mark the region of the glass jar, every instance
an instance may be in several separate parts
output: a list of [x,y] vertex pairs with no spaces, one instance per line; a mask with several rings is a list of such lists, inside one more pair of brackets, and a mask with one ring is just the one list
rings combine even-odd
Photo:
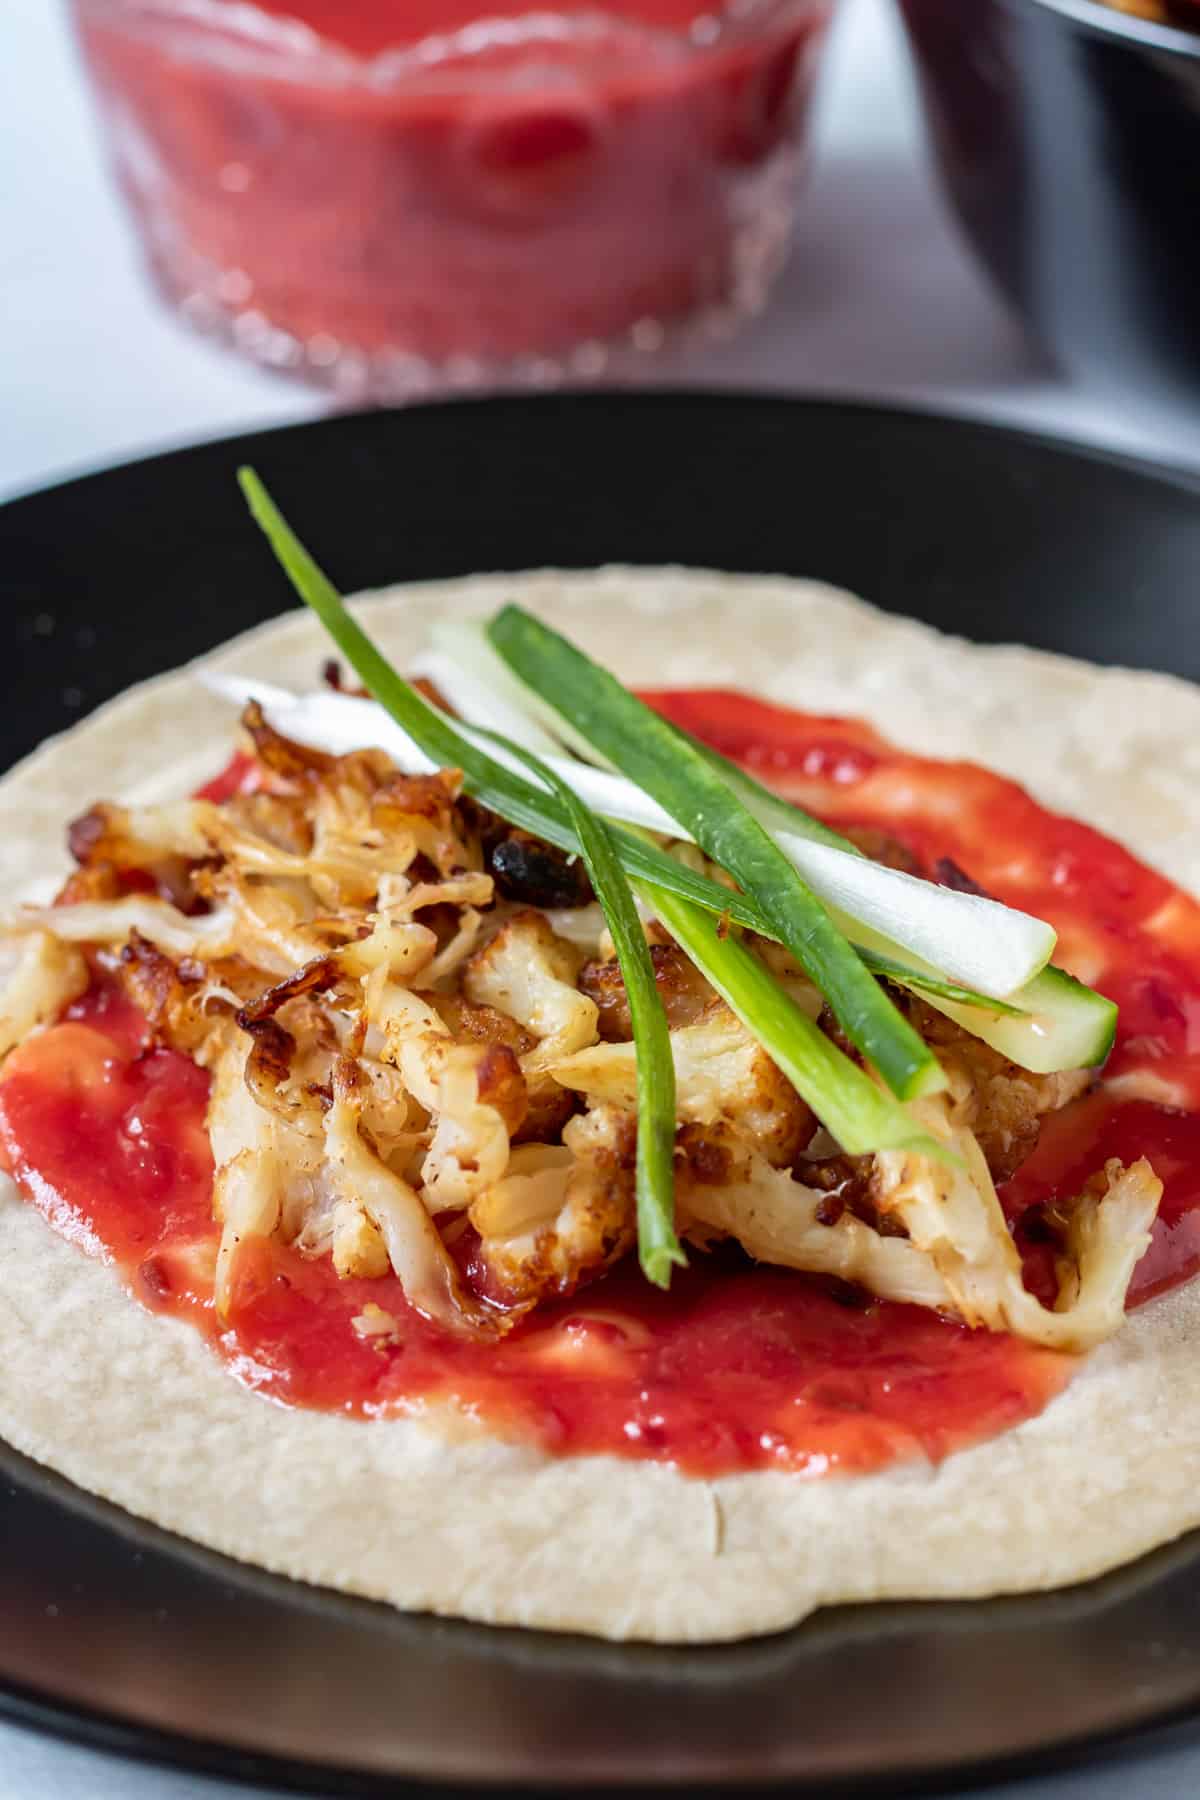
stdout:
[[567,3],[518,16],[481,16],[490,0],[289,0],[263,0],[71,0],[115,165],[160,288],[186,317],[263,363],[330,384],[346,396],[380,400],[512,380],[542,383],[599,376],[615,354],[652,351],[682,330],[718,330],[760,307],[789,238],[807,107],[832,0],[738,0],[703,14],[692,0],[611,0],[604,11]]

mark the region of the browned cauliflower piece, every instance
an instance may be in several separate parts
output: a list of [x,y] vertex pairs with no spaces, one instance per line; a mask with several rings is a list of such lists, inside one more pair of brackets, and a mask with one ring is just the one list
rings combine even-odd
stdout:
[[[527,1059],[539,1041],[508,1015],[491,1006],[474,1004],[460,995],[431,992],[426,998],[458,1043],[478,1042],[508,1048],[519,1061]],[[543,1071],[525,1067],[526,1112],[512,1133],[513,1143],[555,1143],[578,1105],[575,1096]]]
[[527,1062],[538,1069],[597,1040],[597,1008],[595,1002],[575,988],[581,957],[577,948],[556,935],[542,914],[526,909],[508,919],[482,949],[476,952],[464,966],[462,991],[472,1003],[492,1006],[512,1017],[539,1041]]
[[[784,1075],[727,1006],[716,1001],[696,1023],[670,1032],[675,1065],[677,1118],[702,1125],[726,1124],[755,1146],[772,1166],[787,1167],[814,1131],[814,1116]],[[632,1042],[599,1043],[549,1065],[556,1080],[582,1093],[590,1105],[614,1105],[633,1111],[637,1100],[636,1054]]]
[[[649,948],[656,984],[670,1028],[674,1029],[695,1024],[716,1001],[715,991],[678,945],[671,943],[654,943]],[[618,961],[594,959],[585,964],[579,975],[579,987],[597,1004],[599,1036],[606,1041],[626,1041],[632,1038],[632,1025],[623,976]]]
[[582,1280],[598,1273],[625,1254],[636,1240],[635,1162],[637,1129],[632,1115],[616,1107],[601,1107],[571,1120],[563,1134],[563,1146],[527,1145],[514,1150],[505,1176],[474,1201],[470,1213],[492,1281],[511,1305],[570,1294]]

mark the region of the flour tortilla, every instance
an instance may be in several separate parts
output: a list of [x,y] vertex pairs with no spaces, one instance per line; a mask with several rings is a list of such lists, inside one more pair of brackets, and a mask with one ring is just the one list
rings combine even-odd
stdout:
[[[132,1512],[236,1558],[303,1580],[442,1615],[678,1643],[731,1639],[787,1627],[829,1602],[1023,1592],[1079,1581],[1125,1562],[1200,1523],[1200,1382],[1193,1371],[1200,1334],[1200,1282],[1140,1309],[1039,1418],[938,1466],[912,1465],[864,1478],[810,1480],[771,1471],[694,1481],[665,1467],[598,1456],[557,1461],[449,1419],[362,1421],[276,1407],[243,1388],[186,1325],[151,1315],[128,1297],[115,1273],[60,1239],[8,1184],[0,1195],[0,1432],[20,1450]],[[1107,670],[1018,648],[980,648],[883,614],[821,585],[678,570],[609,569],[595,574],[540,573],[409,587],[363,598],[361,615],[402,667],[432,618],[479,613],[515,596],[642,684],[739,686],[793,706],[863,715],[904,747],[937,755],[969,755],[1026,783],[1041,800],[1109,830],[1185,886],[1200,887],[1200,690],[1166,676]],[[8,893],[47,892],[64,870],[62,824],[96,798],[148,800],[188,791],[226,760],[235,717],[184,670],[137,688],[34,755],[0,783],[0,828]],[[294,613],[234,641],[205,664],[308,688],[329,648],[314,620]]]

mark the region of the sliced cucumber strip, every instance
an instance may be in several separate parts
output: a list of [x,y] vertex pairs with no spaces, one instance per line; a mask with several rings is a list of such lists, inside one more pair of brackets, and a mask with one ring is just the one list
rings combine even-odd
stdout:
[[1116,1004],[1078,981],[1059,968],[1050,965],[1010,999],[1022,1009],[1022,1016],[997,1016],[952,1002],[925,990],[920,995],[928,1004],[1023,1068],[1038,1074],[1103,1065],[1113,1047],[1118,1013]]

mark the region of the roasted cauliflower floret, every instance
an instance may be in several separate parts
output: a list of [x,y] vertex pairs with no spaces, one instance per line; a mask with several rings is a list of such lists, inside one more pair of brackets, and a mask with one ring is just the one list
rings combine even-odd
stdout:
[[342,1278],[377,1278],[387,1273],[391,1265],[383,1236],[378,1226],[365,1210],[360,1196],[338,1198],[332,1213],[330,1253],[335,1271]]
[[425,997],[456,1041],[504,1046],[522,1063],[527,1104],[523,1119],[512,1131],[513,1142],[555,1143],[577,1104],[575,1096],[545,1072],[529,1066],[528,1059],[539,1041],[513,1018],[494,1007],[474,1004],[460,995],[429,992]]
[[[649,947],[656,985],[670,1028],[676,1029],[697,1023],[716,1001],[715,991],[678,945],[654,943]],[[623,976],[618,961],[593,959],[583,966],[579,978],[580,988],[597,1003],[599,1036],[606,1041],[625,1041],[633,1038],[632,1025]]]
[[745,1139],[723,1127],[704,1129],[689,1125],[679,1135],[676,1162],[676,1205],[680,1230],[705,1242],[715,1234],[735,1237],[754,1259],[858,1283],[883,1297],[939,1308],[950,1305],[950,1292],[931,1261],[904,1238],[883,1235],[845,1209],[831,1224],[823,1222],[824,1193],[795,1180],[786,1170],[773,1167]]
[[[811,1112],[754,1037],[723,1003],[715,1002],[698,1023],[670,1032],[676,1074],[678,1119],[705,1126],[724,1124],[735,1130],[756,1147],[772,1166],[787,1167],[813,1132],[815,1121]],[[589,1104],[614,1105],[633,1111],[637,1101],[636,1053],[632,1042],[600,1043],[550,1064],[555,1080],[584,1094]]]
[[874,1158],[869,1193],[879,1212],[900,1219],[913,1246],[927,1257],[944,1281],[953,1309],[969,1324],[1013,1331],[1028,1340],[1059,1349],[1080,1352],[1110,1336],[1121,1324],[1128,1281],[1149,1243],[1163,1185],[1143,1158],[1126,1169],[1113,1160],[1105,1167],[1101,1194],[1090,1188],[1068,1209],[1074,1220],[1065,1237],[1056,1308],[1050,1312],[1024,1285],[1020,1256],[999,1203],[984,1154],[970,1130],[957,1119],[954,1099],[944,1094],[912,1104],[915,1116],[955,1155],[953,1163],[905,1151],[881,1151]]
[[556,935],[542,915],[527,909],[513,916],[465,965],[462,984],[464,995],[475,1004],[492,1006],[511,1016],[540,1042],[526,1060],[526,1066],[545,1068],[558,1059],[597,1041],[597,1008],[595,1002],[575,988],[581,960],[579,950]]
[[476,1199],[470,1214],[491,1279],[509,1302],[523,1303],[571,1293],[583,1278],[598,1273],[628,1251],[636,1239],[635,1163],[637,1130],[630,1114],[607,1106],[573,1119],[565,1129],[562,1147],[530,1145],[514,1150],[506,1176]]
[[514,1054],[503,1045],[457,1045],[429,1001],[387,979],[382,969],[368,982],[365,1016],[382,1037],[381,1059],[397,1068],[406,1089],[435,1121],[421,1173],[425,1199],[430,1212],[463,1208],[504,1173],[508,1160],[511,1135],[523,1121],[527,1105],[524,1079]]
[[[1094,1077],[1086,1068],[1040,1076],[1020,1067],[915,996],[896,990],[891,995],[936,1054],[946,1075],[956,1122],[976,1134],[994,1181],[1003,1182],[1027,1159],[1037,1144],[1043,1119],[1085,1093]],[[823,1005],[818,1019],[822,1029],[843,1049],[852,1052],[828,1005]]]

